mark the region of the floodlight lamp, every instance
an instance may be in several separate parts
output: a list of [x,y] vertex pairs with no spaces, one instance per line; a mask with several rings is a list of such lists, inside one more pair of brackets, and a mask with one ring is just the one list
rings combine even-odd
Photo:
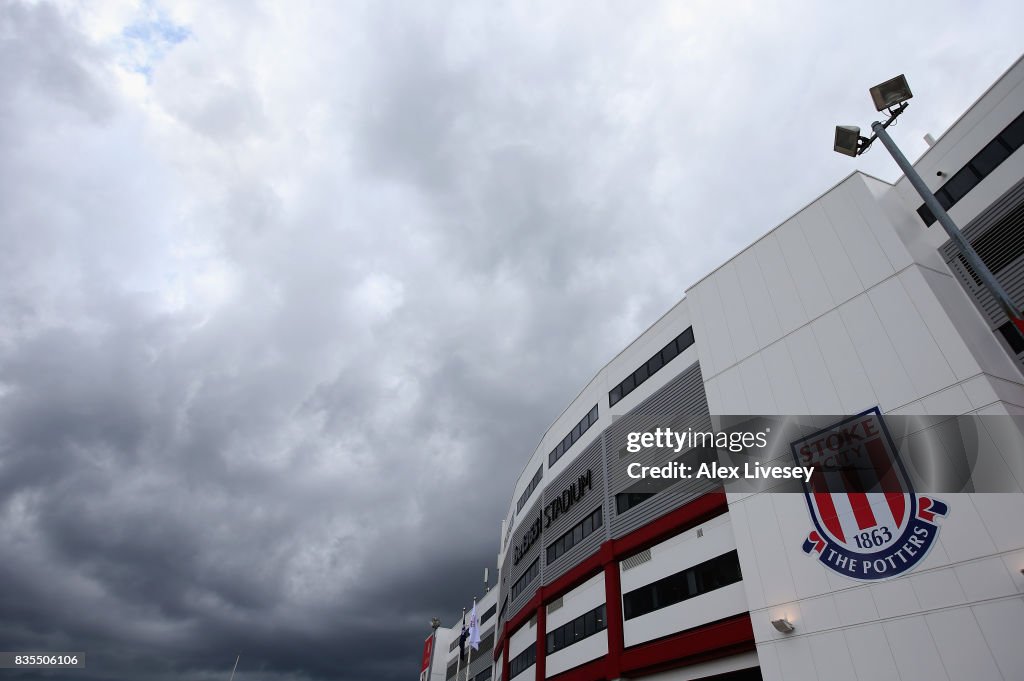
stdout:
[[771,620],[771,623],[775,629],[781,633],[789,633],[793,631],[795,627],[788,619],[784,618]]
[[869,90],[877,111],[882,111],[898,105],[905,101],[909,100],[913,96],[906,79],[904,75],[902,74],[873,87]]
[[835,133],[834,150],[839,153],[853,157],[857,156],[860,149],[860,128],[856,126],[836,126]]

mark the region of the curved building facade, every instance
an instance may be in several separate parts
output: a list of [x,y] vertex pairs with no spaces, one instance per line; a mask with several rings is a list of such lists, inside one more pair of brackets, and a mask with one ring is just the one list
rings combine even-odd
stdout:
[[[942,529],[917,556],[917,544],[906,544],[914,562],[885,579],[850,579],[825,565],[825,553],[813,540],[814,509],[802,494],[739,493],[709,479],[631,479],[623,462],[660,463],[653,451],[629,452],[627,436],[639,428],[714,431],[719,415],[744,414],[1024,415],[1024,342],[948,242],[905,179],[892,184],[855,172],[687,290],[686,296],[599,372],[549,428],[516,481],[501,532],[489,654],[495,679],[613,680],[622,678],[743,680],[1024,679],[1024,523],[1024,449],[1005,448],[1005,493],[959,493],[920,503],[912,511]],[[1024,301],[1024,66],[1018,61],[915,164],[1018,305]],[[852,494],[842,510],[865,528],[864,515],[880,511]]]

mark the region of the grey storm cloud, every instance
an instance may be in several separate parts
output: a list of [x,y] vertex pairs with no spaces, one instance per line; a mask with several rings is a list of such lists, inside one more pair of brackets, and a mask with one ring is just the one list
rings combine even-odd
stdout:
[[[898,133],[911,156],[924,150],[923,133],[940,134],[1019,54],[1020,3],[907,3],[887,8],[890,28],[836,33],[849,10],[824,3],[475,4],[150,2],[137,3],[9,2],[0,6],[0,545],[0,638],[8,650],[88,651],[83,679],[221,679],[240,652],[239,680],[411,679],[431,615],[448,619],[474,596],[483,566],[492,566],[512,484],[548,424],[606,361],[679,299],[686,287],[856,167],[830,151],[833,124],[871,120],[866,87],[902,70],[918,94]],[[859,168],[893,180],[896,168],[879,153],[863,157]]]

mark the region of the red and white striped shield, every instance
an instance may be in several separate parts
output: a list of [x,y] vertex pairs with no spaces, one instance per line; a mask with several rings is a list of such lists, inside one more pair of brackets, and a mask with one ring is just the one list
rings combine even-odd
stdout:
[[805,495],[815,528],[804,542],[804,552],[815,554],[834,571],[856,579],[872,580],[890,577],[908,570],[924,557],[938,532],[935,515],[945,515],[948,509],[944,503],[915,493],[879,410],[874,408],[792,443],[792,452],[799,465],[813,467],[810,482],[804,484]]

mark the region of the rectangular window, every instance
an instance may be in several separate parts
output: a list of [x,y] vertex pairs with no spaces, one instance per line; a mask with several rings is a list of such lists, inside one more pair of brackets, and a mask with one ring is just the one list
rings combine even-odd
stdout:
[[521,673],[536,663],[536,644],[532,644],[525,650],[510,661],[510,679]]
[[1003,337],[1012,351],[1016,354],[1024,353],[1024,337],[1012,321],[1007,321],[997,329]]
[[526,571],[512,586],[510,590],[510,596],[513,600],[523,593],[532,581],[538,577],[539,573],[539,558],[535,560]]
[[623,595],[623,617],[627,620],[670,606],[697,596],[741,581],[742,577],[737,552],[734,550],[629,592]]
[[944,184],[943,189],[949,193],[953,205],[977,185],[980,179],[969,165],[960,170]]
[[602,507],[598,507],[578,524],[571,528],[547,547],[547,564],[552,564],[567,551],[587,537],[603,525]]
[[[934,193],[941,206],[947,210],[954,205],[985,177],[996,169],[1014,151],[1024,143],[1024,113],[1022,113],[985,146]],[[924,204],[916,210],[926,226],[932,225],[937,219]]]
[[1022,113],[1001,132],[999,137],[1013,152],[1024,144],[1024,113]]
[[577,423],[569,433],[549,454],[549,467],[555,464],[582,436],[598,419],[598,405],[594,405],[590,411]]
[[624,492],[616,495],[616,510],[619,515],[636,506],[642,503],[656,494],[652,492]]
[[583,614],[569,622],[548,632],[546,636],[546,654],[549,655],[597,633],[607,628],[606,605],[602,604],[593,610]]
[[609,406],[613,406],[645,381],[656,373],[682,352],[693,344],[694,340],[692,327],[688,327],[684,332],[671,341],[667,345],[645,362],[619,384],[609,391]]
[[989,174],[1009,156],[1011,152],[1005,143],[1000,139],[996,138],[983,148],[971,161],[971,165],[981,177],[985,177]]
[[480,625],[482,625],[488,621],[491,617],[495,615],[497,609],[497,605],[495,602],[488,610],[484,612],[480,619]]
[[543,475],[543,465],[541,465],[531,480],[523,494],[521,496],[517,504],[517,513],[522,511],[523,507],[525,506],[533,492],[539,484]]

